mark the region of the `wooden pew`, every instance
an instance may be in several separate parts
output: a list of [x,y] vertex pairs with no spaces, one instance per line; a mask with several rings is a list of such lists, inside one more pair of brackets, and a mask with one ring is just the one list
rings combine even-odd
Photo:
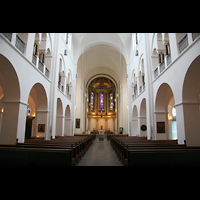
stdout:
[[156,140],[152,141],[145,139],[147,138],[139,137],[126,137],[122,138],[112,138],[113,147],[116,152],[117,156],[118,156],[122,163],[122,164],[126,164],[127,158],[126,153],[128,144],[129,148],[145,148],[149,147],[151,148],[168,147],[176,147],[177,145],[177,141],[171,140],[160,140],[162,141]]
[[0,147],[0,166],[71,166],[72,164],[72,153],[71,149],[55,149],[35,148],[29,148],[9,147]]
[[110,138],[111,137],[127,137],[129,135],[127,134],[107,134],[107,139],[109,142]]
[[127,166],[200,166],[200,148],[189,148],[191,147],[184,149],[148,149],[132,150],[128,150],[128,155]]
[[200,147],[188,147],[185,145],[178,145],[176,140],[147,140],[143,138],[135,137],[111,137],[110,141],[114,150],[119,158],[123,164],[130,166],[150,166],[155,165],[159,166],[184,165],[200,165]]
[[[29,139],[25,140],[25,143],[18,143],[15,145],[0,145],[0,161],[0,165],[6,165],[15,165],[15,161],[17,159],[16,164],[24,165],[32,165],[33,162],[35,166],[36,165],[62,165],[66,166],[70,165],[72,166],[77,165],[79,161],[80,161],[84,154],[91,144],[94,138],[92,135],[88,136],[69,136],[59,137],[53,140],[39,140]],[[37,158],[39,151],[42,155],[42,159],[46,154],[46,158],[44,158],[44,162]],[[26,158],[28,154],[30,154],[30,158]],[[62,159],[67,159],[67,161],[62,161]],[[12,158],[15,154],[15,159]],[[58,157],[57,159],[56,154]]]

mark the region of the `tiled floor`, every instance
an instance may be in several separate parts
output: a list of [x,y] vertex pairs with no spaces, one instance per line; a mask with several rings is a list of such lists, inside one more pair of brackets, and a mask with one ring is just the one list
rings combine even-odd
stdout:
[[79,166],[122,166],[122,165],[116,155],[109,142],[105,136],[104,141],[99,141],[99,140],[98,136],[96,139],[90,147],[89,149],[83,158],[78,165]]

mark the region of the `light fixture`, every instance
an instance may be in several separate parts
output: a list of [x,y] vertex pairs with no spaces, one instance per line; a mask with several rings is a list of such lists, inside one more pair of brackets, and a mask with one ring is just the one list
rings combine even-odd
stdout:
[[65,49],[64,51],[64,55],[68,56],[67,55],[67,50]]

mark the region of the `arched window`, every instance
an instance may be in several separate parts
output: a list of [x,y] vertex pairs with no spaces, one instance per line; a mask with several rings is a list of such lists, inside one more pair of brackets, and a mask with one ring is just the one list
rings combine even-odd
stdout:
[[110,93],[110,110],[112,111],[114,106],[113,97],[113,93]]
[[94,94],[95,93],[91,92],[91,97],[90,106],[91,110],[94,110]]
[[104,93],[102,91],[100,94],[100,110],[104,110]]

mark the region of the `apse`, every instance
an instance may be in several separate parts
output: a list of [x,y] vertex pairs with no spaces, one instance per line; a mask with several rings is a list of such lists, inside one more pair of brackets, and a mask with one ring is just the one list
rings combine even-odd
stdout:
[[[116,119],[117,110],[116,97],[117,99],[116,93],[116,89],[115,85],[111,79],[104,77],[97,77],[90,82],[87,88],[87,111],[88,129],[92,132],[96,132],[101,129],[105,130],[107,132],[114,132],[114,123]],[[109,121],[111,120],[112,122]]]

